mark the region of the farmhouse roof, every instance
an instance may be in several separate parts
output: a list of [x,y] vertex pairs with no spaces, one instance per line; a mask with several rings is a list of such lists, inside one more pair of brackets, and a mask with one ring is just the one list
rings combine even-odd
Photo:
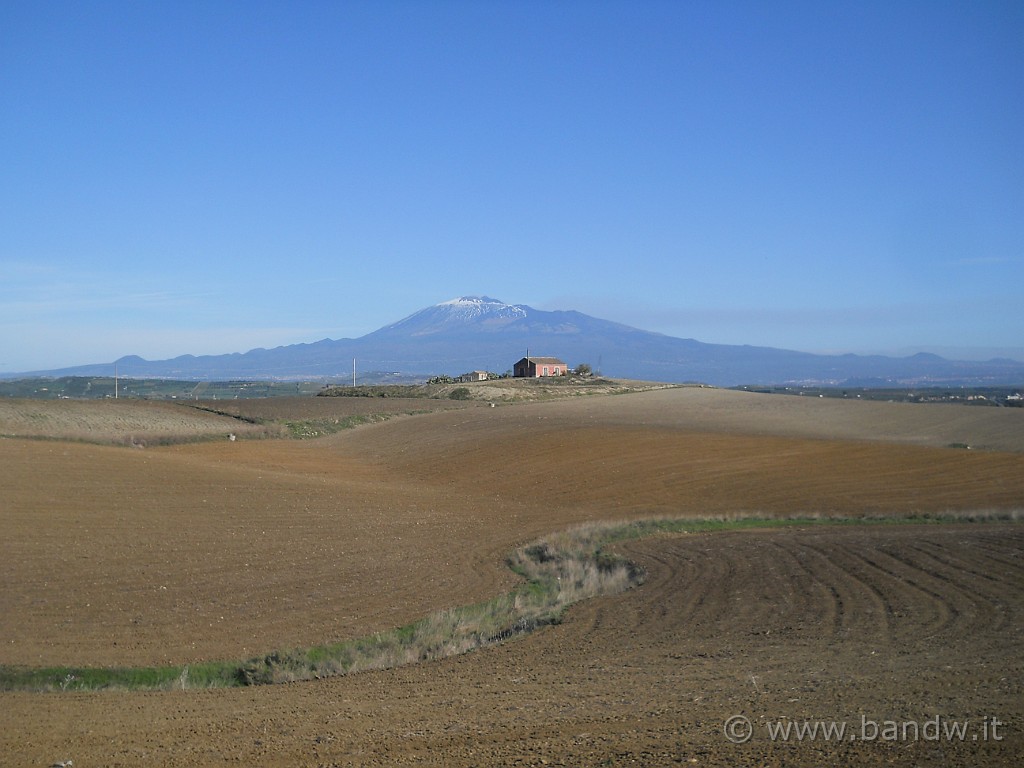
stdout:
[[559,364],[564,365],[565,363],[558,358],[552,357],[539,357],[531,356],[522,359],[528,362],[543,364]]

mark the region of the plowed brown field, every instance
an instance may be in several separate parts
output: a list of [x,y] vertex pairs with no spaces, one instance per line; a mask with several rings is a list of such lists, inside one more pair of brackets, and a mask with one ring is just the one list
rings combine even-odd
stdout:
[[[1020,413],[956,407],[809,401],[694,389],[462,410],[398,419],[314,441],[245,440],[134,450],[47,441],[1,440],[0,664],[134,664],[240,657],[391,628],[435,610],[492,596],[514,583],[502,559],[514,545],[579,521],[731,512],[885,514],[1024,508],[1024,459]],[[1024,530],[1019,524],[834,527],[660,537],[622,546],[651,573],[641,589],[575,606],[564,624],[456,659],[337,679],[262,688],[207,691],[5,694],[0,765],[203,765],[240,761],[263,765],[667,765],[671,764],[868,765],[1016,765],[1024,755]],[[865,739],[873,722],[969,722],[966,739]],[[771,740],[768,727],[787,718],[843,722],[852,730],[840,740]],[[732,744],[721,729],[732,714],[750,718],[750,743]],[[968,451],[941,447],[955,441],[1002,450]]]

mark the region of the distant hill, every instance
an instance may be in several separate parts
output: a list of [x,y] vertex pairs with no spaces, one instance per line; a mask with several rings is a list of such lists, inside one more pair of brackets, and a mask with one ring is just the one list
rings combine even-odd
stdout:
[[201,356],[185,355],[168,360],[150,361],[130,355],[111,362],[21,375],[84,376],[110,376],[115,361],[121,376],[199,380],[351,378],[354,358],[358,373],[399,374],[403,380],[416,376],[453,375],[477,369],[501,373],[510,370],[515,361],[526,355],[559,357],[572,367],[584,362],[607,376],[670,382],[701,382],[721,386],[783,384],[906,386],[949,385],[1000,386],[1024,384],[1024,363],[999,358],[985,362],[955,361],[924,353],[907,357],[820,355],[766,347],[711,344],[654,333],[572,311],[543,311],[486,297],[467,296],[433,305],[359,338],[320,341],[230,354]]

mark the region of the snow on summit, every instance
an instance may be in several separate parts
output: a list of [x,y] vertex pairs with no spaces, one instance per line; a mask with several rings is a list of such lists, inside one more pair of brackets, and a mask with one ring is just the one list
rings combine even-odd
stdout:
[[488,297],[478,296],[464,296],[430,306],[411,315],[370,335],[375,336],[397,332],[414,336],[424,336],[446,331],[459,326],[500,325],[527,317],[527,308],[508,304]]
[[527,313],[523,307],[507,304],[502,301],[483,296],[465,296],[449,300],[436,305],[439,308],[444,308],[453,319],[471,319],[487,315],[506,317],[525,317]]

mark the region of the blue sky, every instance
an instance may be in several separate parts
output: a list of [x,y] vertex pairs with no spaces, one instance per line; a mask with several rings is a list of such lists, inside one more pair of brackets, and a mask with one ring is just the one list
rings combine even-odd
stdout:
[[1010,2],[214,2],[1,3],[0,15],[0,373],[108,361],[130,353],[153,359],[362,335],[429,305],[460,295],[482,294],[543,309],[571,309],[679,337],[827,352],[942,353],[957,357],[1024,356],[1024,3]]

